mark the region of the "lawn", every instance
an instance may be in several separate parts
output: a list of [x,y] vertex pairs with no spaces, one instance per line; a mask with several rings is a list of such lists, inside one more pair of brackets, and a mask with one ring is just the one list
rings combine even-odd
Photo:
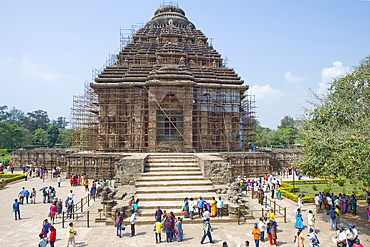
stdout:
[[296,185],[296,187],[300,188],[300,192],[299,194],[303,191],[307,192],[306,193],[306,196],[315,196],[316,193],[322,192],[324,188],[328,187],[331,189],[330,193],[334,193],[336,195],[340,193],[352,194],[352,190],[353,191],[357,194],[359,194],[363,193],[363,191],[356,188],[353,185],[346,181],[343,187],[336,184],[334,184],[330,187],[326,184],[315,184],[317,188],[317,191],[314,191],[313,188],[313,184],[301,185]]
[[7,154],[3,156],[0,156],[0,161],[6,161],[7,159],[11,161],[12,161],[12,154]]

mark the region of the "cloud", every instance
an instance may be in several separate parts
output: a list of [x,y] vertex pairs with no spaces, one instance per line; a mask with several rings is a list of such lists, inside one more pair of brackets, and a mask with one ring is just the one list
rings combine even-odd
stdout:
[[25,55],[22,59],[21,64],[22,71],[24,75],[24,76],[38,80],[43,81],[52,82],[57,81],[63,78],[64,76],[56,72],[51,71],[51,69],[47,66],[38,63],[33,61],[26,56]]
[[0,66],[7,66],[15,63],[15,60],[7,56],[2,56],[4,57],[0,57]]
[[319,86],[317,92],[321,94],[326,94],[330,82],[335,78],[339,76],[341,76],[345,74],[350,70],[349,66],[343,67],[343,65],[340,61],[336,61],[334,62],[333,63],[333,67],[328,68],[324,68],[321,73],[321,78],[322,82],[318,84]]
[[307,79],[305,77],[293,76],[291,72],[289,71],[288,71],[284,74],[284,78],[286,82],[291,83],[296,83],[303,82]]
[[256,85],[252,86],[249,90],[250,93],[254,95],[255,95],[257,101],[264,100],[275,100],[285,95],[285,92],[281,91],[277,89],[272,88],[269,84],[267,84],[262,86]]

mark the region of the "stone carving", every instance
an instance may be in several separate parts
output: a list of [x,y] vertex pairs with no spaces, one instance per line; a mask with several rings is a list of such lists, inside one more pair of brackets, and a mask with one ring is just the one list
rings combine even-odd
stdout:
[[180,66],[185,66],[185,59],[186,58],[182,57],[180,59]]
[[162,57],[161,56],[157,56],[157,64],[160,65],[162,64]]
[[160,38],[158,36],[156,39],[156,43],[160,43]]
[[171,18],[168,22],[168,23],[171,27],[173,24],[173,20]]
[[195,64],[194,60],[190,60],[190,66],[195,66]]
[[213,67],[216,67],[216,61],[214,60],[212,64]]
[[128,59],[126,57],[123,64],[123,66],[127,67],[128,65]]

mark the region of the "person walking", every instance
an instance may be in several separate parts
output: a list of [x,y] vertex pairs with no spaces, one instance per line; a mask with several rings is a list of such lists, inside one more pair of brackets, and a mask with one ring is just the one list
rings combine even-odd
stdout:
[[58,187],[60,187],[61,181],[61,177],[59,175],[57,179],[58,183]]
[[312,241],[314,239],[316,239],[318,243],[319,243],[317,234],[315,233],[313,228],[309,228],[309,229],[308,233],[307,238]]
[[20,214],[20,209],[19,205],[23,203],[18,202],[18,199],[13,200],[15,201],[13,204],[13,210],[15,214],[15,220],[17,220],[17,216],[18,214],[18,218],[21,219]]
[[296,246],[299,247],[304,247],[304,237],[302,233],[302,228],[299,228],[297,232],[294,237],[294,243],[296,243]]
[[331,231],[333,231],[337,229],[336,217],[338,214],[334,209],[330,209],[327,213],[327,215],[330,215],[330,221],[331,227]]
[[31,203],[35,204],[36,198],[36,191],[34,187],[31,192],[30,199],[31,197]]
[[319,247],[319,243],[317,239],[313,238],[311,241],[311,243],[309,243],[308,247]]
[[47,237],[49,230],[52,225],[48,222],[48,219],[45,219],[43,222],[42,227],[42,231],[41,233],[46,237]]
[[25,195],[26,200],[26,204],[28,204],[28,200],[30,195],[30,193],[27,189]]
[[301,228],[303,228],[303,221],[302,214],[300,208],[298,208],[296,213],[295,220],[296,218],[296,222],[294,226],[294,227],[298,229]]
[[193,199],[194,198],[190,198],[189,207],[189,216],[192,221],[193,219],[195,208],[195,203]]
[[264,224],[263,218],[260,218],[259,224],[258,227],[259,228],[261,232],[260,239],[261,242],[264,242],[264,236],[266,229],[265,222]]
[[269,237],[270,243],[271,246],[274,243],[276,246],[277,232],[277,225],[275,221],[270,220],[268,224],[267,225],[267,232]]
[[356,237],[357,237],[355,232],[353,231],[352,226],[351,224],[349,227],[348,225],[348,230],[346,230],[346,235],[348,246],[349,247],[353,247],[353,246],[355,243]]
[[185,218],[189,218],[189,209],[190,211],[189,206],[188,197],[187,196],[184,200],[184,203],[182,208],[182,212]]
[[77,232],[74,229],[72,221],[70,224],[69,222],[68,233],[67,247],[69,247],[69,243],[70,244],[74,247],[75,247],[75,236]]
[[253,228],[252,231],[253,237],[255,244],[256,247],[259,247],[259,243],[261,234],[260,228],[259,230],[258,225],[259,224],[255,223]]
[[204,220],[203,224],[203,228],[204,234],[200,242],[202,244],[203,244],[206,237],[207,235],[210,243],[213,243],[211,233],[212,229],[210,224],[209,219],[205,220]]
[[118,235],[121,239],[121,235],[122,227],[123,217],[121,216],[119,210],[115,219],[115,225],[117,229],[117,237]]
[[131,222],[131,236],[132,238],[135,234],[135,229],[136,217],[135,212],[133,209],[131,212],[130,224]]
[[155,232],[156,244],[159,244],[161,241],[161,235],[163,224],[161,221],[161,220],[160,216],[159,218],[156,218],[156,221],[154,225]]
[[179,216],[175,225],[176,233],[176,241],[178,242],[182,242],[183,240],[183,236],[182,221],[183,219],[180,217]]
[[52,225],[50,228],[50,232],[49,239],[50,247],[54,247],[54,244],[56,240],[56,230]]
[[217,217],[222,217],[222,208],[224,207],[224,203],[221,197],[221,195],[218,199],[217,203],[216,207],[217,205]]
[[203,211],[204,201],[201,196],[200,196],[198,200],[197,199],[198,211],[198,216],[201,217],[202,217]]
[[316,213],[319,213],[320,207],[320,198],[319,194],[316,194],[314,200],[316,207]]
[[26,190],[24,186],[21,191],[20,191],[18,195],[19,199],[19,201],[22,205],[23,204],[25,195],[26,194]]
[[360,239],[356,239],[355,242],[356,243],[352,246],[355,247],[365,247],[360,243]]
[[45,236],[41,233],[40,232],[39,237],[40,239],[38,243],[38,247],[46,247],[48,243],[48,239],[44,237]]
[[314,224],[315,224],[315,220],[316,220],[315,216],[312,211],[313,210],[309,210],[308,216],[307,221],[308,219],[308,228],[310,228],[315,229]]
[[346,247],[347,245],[347,238],[346,234],[344,230],[344,227],[339,227],[339,230],[337,234],[337,247]]
[[159,206],[158,206],[156,211],[155,214],[155,219],[157,222],[158,218],[160,220],[163,213]]
[[53,224],[54,224],[56,212],[57,212],[57,208],[56,203],[53,203],[50,207],[50,208],[49,214],[50,220],[52,223]]
[[299,195],[298,198],[298,207],[300,210],[301,208],[302,210],[303,202],[301,195]]

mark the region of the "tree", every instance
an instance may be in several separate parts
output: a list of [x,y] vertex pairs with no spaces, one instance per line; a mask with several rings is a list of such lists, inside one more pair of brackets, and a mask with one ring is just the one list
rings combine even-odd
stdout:
[[24,126],[24,122],[26,117],[24,112],[14,107],[13,108],[9,110],[8,115],[7,122],[18,125],[20,127]]
[[282,139],[284,144],[294,144],[294,142],[296,138],[298,133],[297,129],[296,129],[291,126],[285,126],[287,127],[283,130],[283,134]]
[[64,129],[67,125],[69,122],[66,121],[66,117],[59,117],[55,120],[54,121],[53,119],[51,124],[57,126],[57,128],[62,129]]
[[292,126],[290,127],[295,128],[295,122],[294,118],[293,118],[289,116],[284,116],[282,120],[281,121],[279,126],[276,127],[281,130],[285,130],[287,126]]
[[47,130],[49,125],[50,121],[49,117],[46,111],[40,110],[35,110],[37,111],[30,112],[26,114],[25,122],[25,126],[24,127],[28,129],[33,133],[38,129],[40,129]]
[[7,111],[8,107],[5,105],[1,106],[0,107],[0,122],[2,122],[6,121],[8,117],[8,113]]
[[33,136],[33,138],[34,142],[39,143],[46,144],[48,140],[48,132],[43,129],[40,128],[36,130]]
[[312,92],[311,108],[305,110],[305,117],[303,115],[301,131],[305,138],[304,144],[305,146],[303,157],[299,160],[299,165],[303,172],[312,177],[329,177],[331,180],[339,177],[349,178],[352,183],[357,183],[361,186],[370,186],[370,136],[369,138],[370,129],[370,55],[365,60],[361,61],[359,65],[345,75],[344,76],[333,79],[326,95],[318,95]]
[[284,144],[283,138],[283,134],[284,134],[282,130],[279,129],[272,132],[274,133],[271,134],[271,138],[270,139],[271,145],[279,145]]
[[14,124],[10,124],[5,122],[0,122],[0,148],[15,148],[16,146],[20,146],[23,141],[23,137],[22,132],[18,126]]
[[33,142],[33,137],[31,133],[28,129],[21,127],[19,128],[21,129],[23,136],[23,140],[22,145],[31,145]]
[[53,125],[49,126],[47,133],[48,133],[48,147],[53,147],[58,139],[60,133],[58,127]]

